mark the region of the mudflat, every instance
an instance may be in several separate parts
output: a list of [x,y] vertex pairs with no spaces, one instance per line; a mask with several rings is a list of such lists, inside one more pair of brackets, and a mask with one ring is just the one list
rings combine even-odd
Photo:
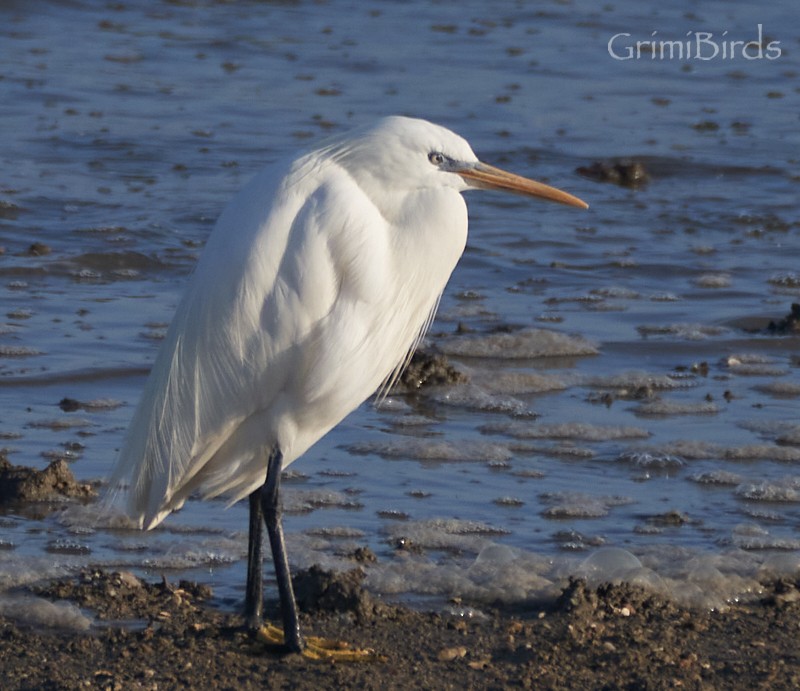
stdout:
[[[145,581],[131,573],[87,570],[75,576],[19,591],[17,595],[76,605],[91,622],[85,630],[37,630],[0,616],[0,663],[4,689],[252,689],[275,688],[310,689],[495,689],[518,688],[555,689],[787,689],[800,687],[800,654],[797,643],[800,620],[800,591],[795,580],[766,582],[761,596],[752,602],[733,605],[725,611],[689,610],[629,584],[589,586],[578,580],[571,580],[554,603],[488,610],[485,616],[471,618],[418,611],[382,602],[361,588],[358,569],[336,575],[314,568],[296,575],[304,631],[376,651],[372,661],[355,663],[313,661],[266,646],[245,630],[240,616],[215,608],[210,588],[190,582]],[[268,612],[276,616],[275,602]]]

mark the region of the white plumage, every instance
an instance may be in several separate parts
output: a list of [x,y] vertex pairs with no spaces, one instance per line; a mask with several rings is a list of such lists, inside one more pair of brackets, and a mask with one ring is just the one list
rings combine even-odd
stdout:
[[[225,494],[234,502],[264,486],[270,456],[286,467],[399,371],[431,320],[441,294],[467,243],[467,211],[461,192],[474,187],[502,189],[585,207],[572,195],[480,163],[465,140],[445,128],[418,119],[388,117],[291,161],[276,164],[263,170],[231,201],[217,222],[163,342],[131,424],[111,484],[127,490],[129,512],[143,528],[152,528],[196,491],[207,497]],[[281,592],[283,606],[294,606],[292,594]],[[248,584],[248,599],[257,598],[259,592]],[[294,648],[303,647],[295,620],[296,638]],[[251,543],[262,538],[251,533]]]
[[[129,512],[145,527],[152,528],[196,490],[209,497],[225,493],[235,502],[264,483],[267,451],[277,442],[287,466],[375,391],[403,361],[429,317],[465,245],[467,232],[466,206],[459,192],[467,186],[458,175],[444,175],[428,162],[428,151],[440,151],[457,160],[478,161],[465,141],[441,127],[403,118],[386,118],[376,126],[292,161],[271,166],[256,176],[230,203],[216,224],[155,362],[120,456],[112,484],[129,483]],[[406,158],[407,149],[424,140],[422,156]],[[441,177],[446,183],[431,189],[419,183],[423,179]],[[415,138],[409,141],[409,126],[413,124]]]

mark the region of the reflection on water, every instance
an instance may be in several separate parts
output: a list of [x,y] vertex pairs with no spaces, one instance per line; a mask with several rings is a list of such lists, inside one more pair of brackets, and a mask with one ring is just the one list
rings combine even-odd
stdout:
[[[39,466],[63,456],[81,480],[103,478],[109,471],[150,363],[205,238],[224,202],[265,162],[388,112],[425,116],[461,132],[484,159],[566,188],[592,203],[587,213],[488,195],[470,197],[471,238],[429,338],[470,381],[360,409],[291,469],[286,495],[292,560],[342,565],[355,546],[369,544],[380,558],[369,579],[380,592],[513,599],[547,591],[568,573],[616,575],[679,591],[686,600],[715,604],[751,590],[760,571],[797,569],[800,509],[798,336],[787,316],[800,295],[798,267],[796,55],[785,32],[794,6],[782,1],[765,9],[738,2],[703,11],[681,4],[650,9],[628,1],[599,8],[559,3],[530,10],[512,3],[443,5],[421,2],[341,6],[163,2],[145,7],[76,3],[4,4],[0,12],[0,98],[5,136],[0,143],[0,297],[0,437],[13,463]],[[0,585],[54,575],[87,563],[181,572],[208,581],[231,603],[242,595],[245,508],[192,502],[149,535],[127,531],[93,505],[64,507],[44,518],[8,513],[0,518]],[[612,60],[606,42],[615,33],[677,35],[703,30],[749,36],[759,22],[787,48],[778,60]],[[574,170],[628,160],[640,163],[648,177],[632,187],[580,176]],[[58,407],[65,397],[80,403],[72,412]]]

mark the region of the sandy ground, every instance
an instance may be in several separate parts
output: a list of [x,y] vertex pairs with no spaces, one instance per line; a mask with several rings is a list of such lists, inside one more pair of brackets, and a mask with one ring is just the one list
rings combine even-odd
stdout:
[[626,584],[588,589],[582,581],[571,581],[558,601],[547,606],[491,610],[485,619],[473,620],[416,611],[381,603],[360,588],[358,571],[334,576],[313,569],[296,577],[304,611],[302,622],[307,634],[317,634],[375,650],[379,658],[370,662],[349,663],[308,660],[262,644],[243,629],[241,617],[211,608],[209,588],[191,583],[146,582],[129,573],[83,572],[78,576],[36,587],[32,592],[49,600],[73,602],[95,619],[90,629],[80,632],[32,630],[0,616],[0,657],[4,689],[248,689],[279,688],[306,689],[499,689],[514,688],[557,689],[787,689],[800,687],[800,652],[797,645],[800,610],[798,583],[784,581],[767,584],[761,601],[732,607],[726,612],[688,611]]

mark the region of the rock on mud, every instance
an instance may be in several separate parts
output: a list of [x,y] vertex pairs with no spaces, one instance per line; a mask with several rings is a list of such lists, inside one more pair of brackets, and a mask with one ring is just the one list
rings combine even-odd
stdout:
[[50,463],[44,470],[12,465],[6,456],[0,454],[0,506],[16,502],[47,502],[66,498],[89,499],[97,496],[93,486],[76,481],[65,460],[57,459]]
[[401,388],[413,391],[426,386],[433,386],[450,385],[465,382],[468,378],[454,367],[450,363],[444,355],[423,351],[416,351],[412,357],[409,363],[400,376],[398,384]]
[[630,188],[637,188],[645,184],[650,180],[650,176],[642,162],[629,160],[619,160],[608,162],[595,161],[588,166],[583,166],[576,169],[577,173],[585,177],[601,182],[607,182]]
[[386,606],[374,599],[361,585],[366,574],[359,568],[343,572],[329,571],[315,565],[308,569],[300,571],[293,577],[293,584],[296,600],[300,610],[307,613],[327,612],[353,613],[358,621],[365,620],[381,612]]
[[800,332],[800,303],[792,303],[790,313],[781,319],[770,321],[767,327],[767,332],[776,335],[786,335]]

